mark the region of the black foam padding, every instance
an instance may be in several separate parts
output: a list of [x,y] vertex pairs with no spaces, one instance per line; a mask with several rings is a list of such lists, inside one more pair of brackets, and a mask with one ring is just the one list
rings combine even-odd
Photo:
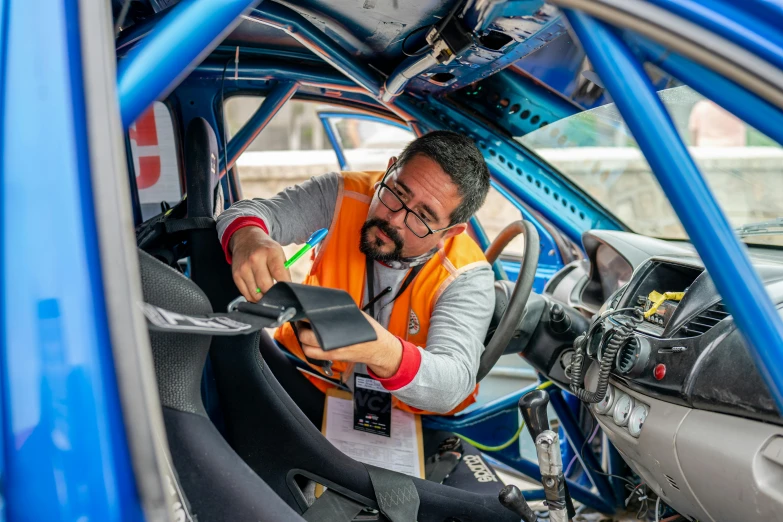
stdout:
[[[202,373],[212,337],[201,335],[150,331],[150,339],[160,399],[163,406],[178,410],[206,415],[201,399],[200,386]],[[209,301],[204,293],[191,281],[175,270],[142,251],[138,249],[143,296],[145,302],[176,312],[191,315],[205,315],[212,312]]]
[[179,482],[187,494],[191,505],[191,512],[201,521],[218,521],[222,520],[276,522],[303,521],[301,517],[294,511],[236,455],[209,420],[200,415],[164,408],[163,415],[170,446],[172,459],[179,476]]
[[[206,120],[199,117],[190,121],[185,134],[184,155],[184,162],[187,193],[187,218],[212,218],[215,214],[215,205],[223,205],[223,201],[215,201],[217,188],[220,183],[218,157],[219,152],[215,133]],[[223,312],[230,301],[240,294],[234,284],[230,266],[226,260],[215,227],[209,229],[193,230],[189,233],[191,278],[207,295],[215,311]]]
[[[259,347],[260,341],[272,343],[265,331],[251,335],[231,338],[215,338],[210,354],[226,426],[226,438],[237,453],[264,481],[294,509],[299,509],[285,476],[293,469],[304,470],[328,480],[366,498],[375,499],[375,493],[364,465],[346,456],[331,444],[302,412],[280,385],[261,357]],[[476,521],[509,522],[516,520],[513,514],[500,505],[496,495],[483,495],[413,478],[420,500],[418,522],[441,522],[448,517],[455,517],[464,522]]]
[[191,250],[190,263],[192,279],[207,295],[214,310],[224,312],[231,301],[240,295],[233,278],[231,268],[225,257],[216,230],[213,228],[204,230],[194,230],[190,232],[189,238]]
[[205,118],[197,117],[190,121],[186,130],[184,144],[184,164],[186,176],[187,210],[188,217],[213,217],[215,190],[219,181],[218,162],[218,147],[215,133]]

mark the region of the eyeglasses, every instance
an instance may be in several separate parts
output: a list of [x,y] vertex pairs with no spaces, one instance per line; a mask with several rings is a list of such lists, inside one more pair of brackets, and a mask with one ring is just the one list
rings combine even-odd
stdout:
[[384,183],[387,178],[397,167],[396,163],[389,167],[382,180],[377,194],[379,199],[390,211],[395,213],[404,209],[406,213],[404,220],[406,227],[415,235],[420,238],[424,238],[431,234],[447,230],[453,227],[453,225],[438,229],[433,230],[427,224],[419,215],[405,204],[395,192],[395,191]]

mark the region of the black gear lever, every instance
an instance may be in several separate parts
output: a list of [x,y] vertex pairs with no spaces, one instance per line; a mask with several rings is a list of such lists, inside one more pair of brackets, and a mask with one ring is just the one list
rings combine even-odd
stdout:
[[534,442],[539,434],[549,429],[549,423],[547,413],[547,407],[549,403],[549,395],[546,391],[537,389],[529,392],[519,399],[518,406]]
[[521,518],[523,522],[537,522],[537,517],[526,501],[522,493],[516,485],[506,485],[500,492],[498,497],[501,504]]

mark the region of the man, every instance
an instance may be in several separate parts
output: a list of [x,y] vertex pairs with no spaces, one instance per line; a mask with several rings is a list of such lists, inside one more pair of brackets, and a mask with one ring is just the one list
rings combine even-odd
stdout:
[[[494,305],[493,273],[477,244],[465,233],[467,220],[482,206],[489,188],[489,172],[481,154],[471,140],[453,132],[437,131],[412,141],[398,158],[389,159],[387,172],[326,174],[290,188],[267,200],[257,199],[238,202],[218,218],[218,231],[238,289],[250,302],[255,302],[277,281],[290,281],[281,244],[302,243],[316,230],[329,227],[329,234],[320,246],[305,283],[346,290],[362,308],[370,302],[368,320],[375,330],[378,340],[326,352],[320,349],[315,334],[300,321],[295,332],[289,323],[277,330],[275,338],[301,360],[333,361],[330,372],[311,364],[313,371],[353,386],[353,372],[370,375],[392,393],[394,406],[419,413],[453,413],[475,401],[477,371]],[[318,399],[305,399],[296,382],[298,372],[283,367],[274,347],[262,346],[265,362],[303,410]],[[325,379],[307,376],[322,392],[330,386]]]

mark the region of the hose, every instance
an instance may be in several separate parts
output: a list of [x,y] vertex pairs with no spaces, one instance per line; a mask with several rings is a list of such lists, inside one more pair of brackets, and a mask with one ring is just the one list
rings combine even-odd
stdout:
[[464,441],[482,451],[489,452],[494,452],[501,451],[517,441],[525,425],[522,421],[515,435],[511,439],[504,443],[500,445],[496,446],[489,446],[482,444],[467,437],[461,434],[455,434],[459,437]]
[[[600,367],[597,386],[594,392],[585,389],[583,372],[584,366],[585,348],[588,344],[595,328],[591,327],[587,334],[576,339],[574,343],[575,353],[571,366],[571,381],[570,386],[573,393],[581,400],[588,403],[597,403],[604,399],[608,386],[609,375],[613,365],[615,356],[624,343],[632,336],[635,328],[644,320],[643,311],[639,308],[632,308],[633,316],[624,316],[613,318],[617,324],[606,345],[600,361]],[[608,317],[629,310],[627,309],[619,309],[606,312],[595,322],[594,326]]]
[[[517,441],[525,425],[524,420],[512,438],[500,445],[496,446],[488,446],[473,440],[459,433],[454,433],[459,437],[466,442],[471,445],[482,451],[489,452],[494,452],[501,451]],[[552,381],[546,381],[535,388],[541,390],[545,389],[552,385]]]

